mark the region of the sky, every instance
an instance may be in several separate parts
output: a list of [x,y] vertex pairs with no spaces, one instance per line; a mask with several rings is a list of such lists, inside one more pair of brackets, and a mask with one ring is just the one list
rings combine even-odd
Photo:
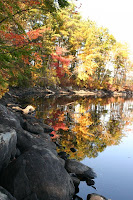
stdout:
[[96,22],[98,24],[97,25],[105,27],[109,29],[110,34],[113,34],[117,41],[124,43],[126,42],[128,44],[131,54],[131,58],[133,59],[133,11],[133,0],[77,0],[79,6],[81,2],[82,3],[81,7],[79,10],[79,11],[83,17],[87,19],[89,16],[89,19]]

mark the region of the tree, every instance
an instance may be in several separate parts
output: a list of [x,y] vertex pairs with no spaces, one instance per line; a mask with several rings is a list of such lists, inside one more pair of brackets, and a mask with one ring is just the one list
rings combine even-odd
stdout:
[[[1,84],[6,87],[10,84],[13,85],[22,85],[25,83],[29,83],[30,79],[32,78],[32,74],[34,70],[34,68],[30,61],[38,60],[39,56],[39,52],[37,59],[34,56],[36,51],[41,47],[42,41],[41,39],[45,29],[41,28],[42,24],[45,20],[47,12],[52,14],[50,15],[56,15],[56,11],[61,7],[68,6],[68,2],[65,0],[59,1],[49,0],[51,1],[45,0],[32,0],[21,1],[23,0],[15,1],[17,0],[9,1],[10,0],[5,1],[1,0],[0,3],[0,19],[1,17],[0,24],[0,44],[1,50],[0,54],[1,62],[1,69],[0,73],[1,79]],[[41,61],[39,58],[39,62]]]
[[107,69],[106,67],[108,63],[110,60],[110,53],[114,44],[115,44],[115,40],[113,36],[109,34],[108,30],[105,28],[101,27],[97,27],[97,26],[94,22],[88,21],[86,25],[86,29],[84,35],[85,35],[84,46],[82,49],[82,51],[80,55],[79,53],[79,57],[81,61],[79,66],[77,70],[78,74],[78,80],[80,85],[80,83],[87,87],[101,89],[105,87],[107,82],[109,81],[109,77],[110,73]]
[[114,76],[113,83],[114,87],[118,90],[122,89],[126,84],[126,77],[128,69],[130,66],[129,54],[127,45],[126,44],[122,44],[117,42],[113,49],[113,56],[114,72]]
[[[7,0],[0,0],[0,49],[1,47],[0,54],[1,65],[0,72],[0,78],[1,90],[6,91],[6,89],[9,85],[14,86],[36,85],[47,86],[56,86],[58,85],[62,86],[71,85],[95,89],[110,89],[111,85],[111,80],[114,78],[113,82],[114,85],[124,86],[126,82],[127,67],[129,66],[128,55],[127,49],[116,42],[115,38],[111,35],[107,29],[102,27],[98,27],[95,22],[88,20],[83,20],[77,10],[76,6],[72,4],[69,4],[67,0],[31,0],[19,1],[15,0],[11,1]],[[114,65],[114,77],[111,77],[111,67],[110,63]]]

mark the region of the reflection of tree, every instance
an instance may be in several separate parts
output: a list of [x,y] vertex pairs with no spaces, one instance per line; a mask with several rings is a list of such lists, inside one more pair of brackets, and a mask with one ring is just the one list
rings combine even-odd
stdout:
[[[37,116],[43,118],[45,123],[51,125],[54,129],[56,134],[60,135],[60,138],[57,139],[59,143],[63,146],[57,151],[65,151],[69,154],[71,158],[75,158],[81,161],[85,156],[92,157],[96,157],[98,154],[98,152],[102,152],[107,146],[119,144],[123,135],[122,132],[124,126],[129,120],[129,112],[131,113],[133,109],[128,109],[128,107],[122,98],[104,98],[102,99],[98,98],[94,98],[86,99],[88,98],[83,98],[76,100],[71,99],[67,100],[63,98],[63,99],[42,99],[35,101],[34,105],[38,109]],[[74,152],[71,152],[70,148],[74,148],[78,151]],[[126,116],[126,112],[128,112],[128,117]]]

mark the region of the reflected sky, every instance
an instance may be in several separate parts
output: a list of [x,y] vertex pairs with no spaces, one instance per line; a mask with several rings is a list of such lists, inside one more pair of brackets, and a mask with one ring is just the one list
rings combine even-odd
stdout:
[[[112,146],[108,147],[94,159],[95,158],[91,158],[91,159],[86,157],[82,162],[83,163],[93,168],[97,174],[98,175],[96,179],[95,180],[95,186],[97,190],[95,190],[91,187],[88,187],[83,181],[80,185],[80,191],[78,195],[82,197],[85,200],[87,196],[88,193],[96,193],[101,194],[106,197],[113,200],[131,200],[133,196],[133,131],[129,133],[127,131],[126,136],[127,137],[123,137],[121,142],[120,144],[116,146]],[[133,124],[132,127],[133,129]]]

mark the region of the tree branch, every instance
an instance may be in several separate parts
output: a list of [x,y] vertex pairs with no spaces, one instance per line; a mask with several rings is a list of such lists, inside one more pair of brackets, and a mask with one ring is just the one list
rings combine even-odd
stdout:
[[[13,18],[14,16],[23,12],[29,11],[33,9],[34,8],[28,9],[30,8],[19,11],[12,15]],[[5,20],[9,18],[9,16],[6,17],[0,21],[0,24],[4,22]]]

